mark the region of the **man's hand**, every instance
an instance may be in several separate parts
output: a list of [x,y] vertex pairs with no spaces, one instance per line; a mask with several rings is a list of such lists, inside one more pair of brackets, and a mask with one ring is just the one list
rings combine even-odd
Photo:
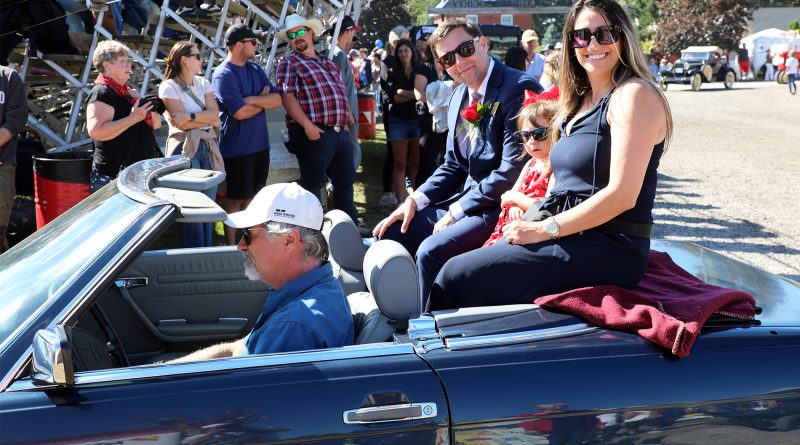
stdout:
[[434,225],[433,233],[436,233],[455,223],[456,220],[449,211]]
[[313,123],[309,123],[308,125],[304,127],[305,133],[308,139],[312,141],[320,140],[321,135],[324,131]]
[[410,197],[387,217],[380,221],[373,230],[373,235],[379,238],[382,238],[388,228],[397,221],[402,220],[401,233],[405,234],[411,221],[415,215],[417,209],[416,202]]
[[266,85],[261,91],[259,95],[263,96],[269,94],[270,94],[270,89],[269,85]]

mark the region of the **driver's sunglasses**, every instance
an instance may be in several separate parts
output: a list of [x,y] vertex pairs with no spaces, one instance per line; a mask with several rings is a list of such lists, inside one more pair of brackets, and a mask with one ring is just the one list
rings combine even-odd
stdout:
[[306,29],[300,29],[300,30],[293,32],[289,32],[287,35],[290,40],[294,40],[297,37],[302,37],[306,35],[307,31]]
[[519,143],[523,144],[528,142],[532,138],[533,140],[541,142],[546,140],[549,135],[549,128],[537,128],[527,131],[518,131],[513,134],[514,140]]
[[569,41],[574,48],[584,48],[589,46],[592,36],[594,36],[598,44],[603,45],[613,44],[619,36],[619,31],[617,27],[613,25],[604,25],[596,28],[594,32],[587,28],[574,30],[568,33]]
[[239,229],[236,231],[235,242],[237,246],[240,243],[242,239],[244,239],[245,245],[248,246],[252,243],[252,234],[249,232],[252,230],[267,230],[266,227],[259,227],[257,228],[251,228]]
[[472,56],[475,52],[475,42],[478,38],[478,36],[468,41],[462,43],[454,50],[447,53],[436,59],[444,68],[449,69],[456,63],[456,53],[463,58]]

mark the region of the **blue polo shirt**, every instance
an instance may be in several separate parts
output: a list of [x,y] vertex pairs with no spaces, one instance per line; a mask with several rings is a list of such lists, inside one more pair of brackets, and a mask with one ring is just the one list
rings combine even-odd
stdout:
[[249,119],[237,120],[233,116],[239,109],[245,105],[244,97],[259,95],[265,86],[269,86],[269,92],[277,91],[269,81],[266,74],[257,64],[248,61],[244,66],[238,66],[227,60],[213,70],[212,84],[220,110],[221,134],[219,145],[220,152],[225,159],[247,155],[261,151],[266,151],[270,149],[266,116],[263,110]]
[[326,263],[298,277],[276,290],[270,295],[246,341],[246,349],[243,355],[272,353],[337,347],[354,344],[354,330],[351,311],[348,302],[339,282],[333,277],[331,263]]

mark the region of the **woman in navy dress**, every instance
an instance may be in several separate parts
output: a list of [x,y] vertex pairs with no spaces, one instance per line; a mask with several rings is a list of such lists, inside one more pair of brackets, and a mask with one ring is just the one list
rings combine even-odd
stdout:
[[654,84],[636,34],[627,15],[615,0],[577,0],[566,16],[563,38],[560,111],[554,120],[554,138],[560,138],[551,153],[551,164],[555,177],[555,186],[542,205],[542,215],[512,222],[504,228],[504,239],[492,246],[460,255],[448,261],[437,277],[429,302],[429,310],[489,305],[529,303],[536,297],[586,286],[610,284],[630,288],[635,286],[643,276],[648,260],[658,164],[672,133],[672,118],[667,100]]

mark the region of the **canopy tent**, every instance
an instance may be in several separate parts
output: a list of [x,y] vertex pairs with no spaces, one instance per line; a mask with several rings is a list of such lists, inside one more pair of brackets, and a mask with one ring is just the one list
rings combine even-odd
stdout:
[[772,55],[785,51],[789,51],[800,50],[800,34],[792,30],[788,31],[775,28],[770,28],[758,32],[745,37],[740,40],[740,44],[745,43],[749,52],[751,63],[754,71],[756,71],[767,62],[766,57],[767,50],[771,50]]

